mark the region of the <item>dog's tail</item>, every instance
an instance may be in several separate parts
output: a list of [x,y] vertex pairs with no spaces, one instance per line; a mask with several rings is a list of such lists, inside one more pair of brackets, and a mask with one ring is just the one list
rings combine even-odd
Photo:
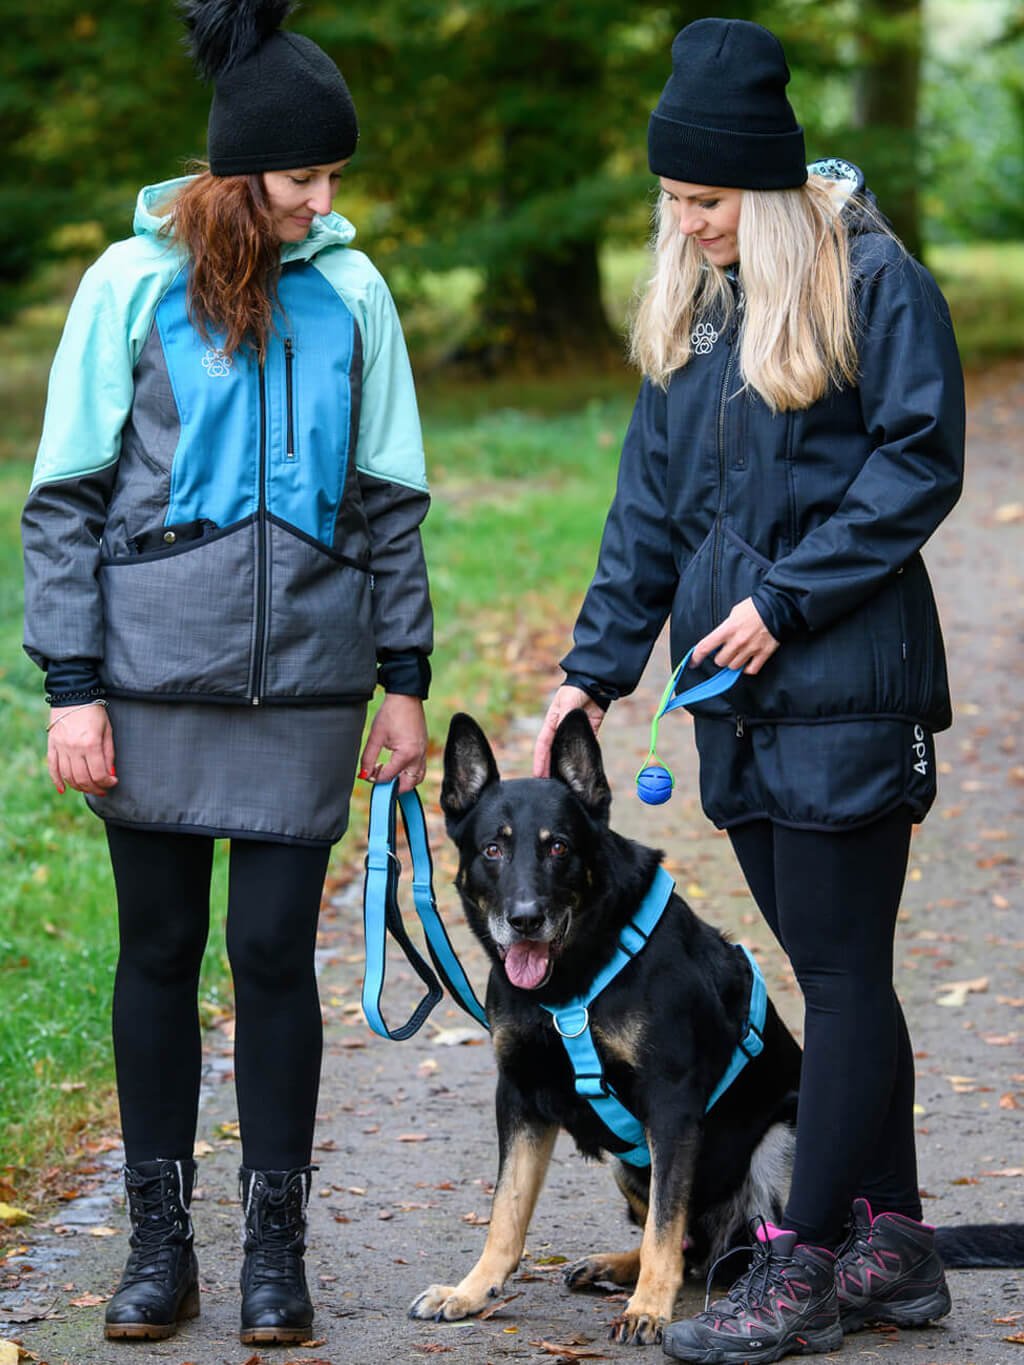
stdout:
[[935,1246],[945,1266],[951,1268],[1011,1268],[1024,1267],[1024,1224],[973,1224],[950,1227],[941,1227],[936,1230]]

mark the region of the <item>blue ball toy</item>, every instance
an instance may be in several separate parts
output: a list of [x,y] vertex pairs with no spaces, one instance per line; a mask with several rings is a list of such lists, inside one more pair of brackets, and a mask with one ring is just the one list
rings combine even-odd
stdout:
[[636,778],[638,798],[646,804],[659,805],[668,801],[672,794],[674,782],[672,776],[667,769],[659,765],[651,765],[642,769]]

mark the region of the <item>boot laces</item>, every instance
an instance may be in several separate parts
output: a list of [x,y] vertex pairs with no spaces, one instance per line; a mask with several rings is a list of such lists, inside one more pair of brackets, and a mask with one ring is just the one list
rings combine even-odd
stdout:
[[[742,1244],[731,1248],[713,1262],[707,1274],[704,1312],[710,1312],[712,1305],[711,1295],[715,1275],[719,1266],[736,1254],[744,1252],[753,1256],[752,1264],[734,1283],[723,1300],[718,1300],[715,1305],[721,1315],[727,1314],[735,1316],[746,1308],[757,1308],[769,1299],[771,1290],[785,1279],[785,1270],[791,1258],[779,1256],[773,1247],[772,1240],[766,1236],[764,1240],[756,1240],[750,1244]],[[753,1230],[758,1224],[766,1233],[767,1227],[764,1217],[750,1221]]]
[[296,1261],[301,1262],[304,1246],[305,1220],[301,1190],[291,1187],[282,1189],[268,1188],[254,1209],[253,1235],[247,1248],[252,1256],[252,1273],[254,1280],[278,1279],[295,1274]]
[[180,1202],[178,1191],[169,1174],[148,1176],[128,1176],[127,1187],[132,1232],[130,1241],[131,1249],[122,1278],[122,1286],[159,1276],[175,1257],[186,1239],[189,1231],[187,1214]]

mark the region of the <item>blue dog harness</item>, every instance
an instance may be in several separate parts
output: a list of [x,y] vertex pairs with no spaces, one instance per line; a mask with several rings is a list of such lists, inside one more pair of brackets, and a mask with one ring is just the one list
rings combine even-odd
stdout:
[[[364,890],[366,961],[361,1003],[369,1026],[381,1036],[400,1042],[416,1033],[442,997],[441,980],[457,1003],[486,1029],[487,1017],[465,974],[438,913],[432,883],[432,864],[422,807],[417,792],[399,794],[396,780],[373,787]],[[651,1163],[643,1124],[631,1114],[608,1083],[592,1036],[589,1009],[594,1000],[644,947],[661,918],[674,889],[674,880],[660,866],[637,912],[621,932],[615,954],[595,978],[587,992],[560,1006],[541,1005],[550,1015],[573,1068],[576,1094],[589,1102],[601,1122],[629,1148],[615,1157],[626,1163],[643,1168]],[[386,1025],[380,1008],[386,967],[386,936],[389,931],[428,990],[407,1022],[393,1031]],[[762,1052],[768,993],[759,966],[745,946],[738,945],[750,964],[753,983],[744,1034],[705,1108],[710,1110],[750,1060]],[[396,811],[400,809],[413,863],[413,898],[437,977],[418,952],[404,928],[397,897],[400,864],[395,851]]]
[[[606,1127],[629,1146],[627,1151],[614,1153],[619,1161],[642,1168],[650,1164],[650,1154],[643,1125],[625,1106],[607,1081],[591,1032],[589,1006],[626,965],[643,949],[661,917],[674,890],[674,879],[660,866],[639,910],[620,935],[616,952],[592,983],[588,991],[562,1006],[541,1005],[552,1017],[556,1030],[561,1038],[574,1071],[576,1094],[587,1100]],[[740,1073],[748,1061],[762,1052],[768,993],[759,966],[744,945],[739,945],[750,963],[752,978],[751,998],[744,1034],[725,1072],[708,1101],[705,1112],[709,1111]]]

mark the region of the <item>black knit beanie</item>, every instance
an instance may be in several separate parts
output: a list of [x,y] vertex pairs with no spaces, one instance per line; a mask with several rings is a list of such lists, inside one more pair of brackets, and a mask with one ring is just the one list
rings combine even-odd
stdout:
[[213,81],[214,91],[208,126],[208,159],[213,176],[227,176],[328,164],[353,155],[358,139],[357,115],[347,85],[333,61],[311,39],[279,29],[291,6],[291,0],[185,0],[181,7],[192,54],[202,78]]
[[649,168],[655,175],[688,183],[749,189],[780,189],[801,186],[807,179],[803,132],[784,93],[790,74],[780,42],[766,28],[748,21],[707,18],[693,22],[677,34],[672,45],[673,70],[650,120],[648,135]]

